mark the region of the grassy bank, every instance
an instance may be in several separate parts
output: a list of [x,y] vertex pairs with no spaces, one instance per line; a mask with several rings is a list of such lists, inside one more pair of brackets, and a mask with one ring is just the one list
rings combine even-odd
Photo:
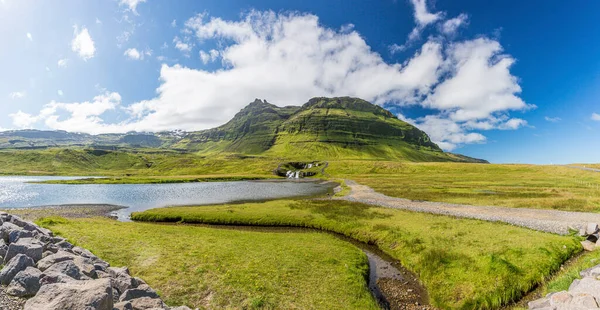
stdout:
[[581,248],[574,238],[542,233],[502,224],[380,208],[354,203],[329,200],[295,201],[289,200],[237,205],[223,205],[208,207],[183,207],[155,209],[133,214],[133,220],[245,225],[292,226],[309,227],[336,232],[364,242],[375,244],[381,249],[402,262],[404,266],[418,274],[422,282],[428,289],[432,304],[442,308],[493,308],[519,297],[541,281],[552,272],[558,269],[561,263]]
[[85,219],[67,220],[60,218],[49,218],[38,222],[78,245],[85,247],[115,266],[128,265],[133,274],[141,277],[157,290],[168,304],[217,309],[251,309],[255,308],[280,309],[377,309],[377,305],[366,287],[365,277],[368,272],[368,263],[365,255],[358,249],[348,243],[326,234],[314,233],[270,233],[213,229],[201,227],[119,222],[103,219]]
[[463,204],[552,209],[573,211],[600,212],[600,173],[558,166],[470,164],[454,163],[416,163],[357,161],[335,161],[330,163],[328,171],[332,176],[350,179],[369,186],[377,191],[390,196],[416,200],[437,201]]
[[67,184],[71,185],[94,184],[154,184],[177,183],[211,182],[247,181],[250,180],[263,180],[279,178],[274,175],[270,176],[258,175],[254,176],[250,175],[205,175],[201,176],[164,176],[142,177],[117,177],[95,178],[86,178],[71,180],[53,180],[37,182],[32,183],[47,184]]

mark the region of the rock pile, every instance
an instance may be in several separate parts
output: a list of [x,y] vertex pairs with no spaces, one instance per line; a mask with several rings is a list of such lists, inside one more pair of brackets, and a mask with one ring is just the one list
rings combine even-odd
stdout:
[[544,310],[556,310],[567,309],[571,310],[596,309],[600,308],[600,265],[585,270],[580,273],[581,279],[574,280],[567,291],[563,291],[549,294],[544,298],[534,301],[528,303],[529,309]]
[[596,223],[589,223],[579,230],[579,235],[587,238],[586,240],[581,242],[583,248],[587,251],[592,251],[596,249],[596,247],[600,247],[600,226]]
[[117,268],[113,267],[87,250],[73,245],[60,237],[55,237],[51,231],[24,220],[16,216],[0,212],[0,257],[5,265],[0,271],[0,283],[6,286],[6,293],[14,296],[29,297],[24,306],[24,310],[73,310],[77,309],[116,310],[160,309],[171,310],[185,310],[190,308],[184,306],[173,308],[167,307],[154,290],[141,279],[130,275],[127,267]]

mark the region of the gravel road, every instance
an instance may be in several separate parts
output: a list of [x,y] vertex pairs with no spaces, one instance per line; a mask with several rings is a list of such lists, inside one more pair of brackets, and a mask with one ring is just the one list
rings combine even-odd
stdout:
[[498,221],[529,228],[535,230],[559,234],[567,234],[570,228],[580,230],[587,222],[593,222],[600,223],[600,214],[579,212],[572,212],[552,210],[500,207],[460,205],[447,203],[414,201],[406,199],[391,197],[376,192],[368,186],[362,185],[350,180],[346,180],[346,184],[350,187],[351,191],[349,195],[337,199],[341,199],[390,208],[401,209],[412,211],[453,216],[457,217],[478,219],[489,221]]

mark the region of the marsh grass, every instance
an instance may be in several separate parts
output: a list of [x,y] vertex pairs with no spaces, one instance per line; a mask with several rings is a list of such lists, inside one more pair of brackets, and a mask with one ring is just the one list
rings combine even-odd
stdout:
[[537,232],[504,224],[456,218],[374,207],[362,204],[332,200],[285,200],[260,203],[250,203],[239,205],[221,205],[206,207],[179,207],[154,209],[132,215],[133,220],[238,225],[295,226],[314,228],[339,233],[363,242],[376,245],[382,250],[400,261],[403,265],[417,274],[428,290],[432,304],[441,308],[454,309],[495,308],[518,298],[540,283],[574,253],[580,251],[581,247],[575,238]]
[[65,219],[58,216],[39,220],[38,224],[51,229],[77,245],[85,247],[114,266],[128,266],[133,274],[142,278],[155,288],[168,304],[218,309],[378,309],[377,304],[367,288],[368,262],[365,254],[353,245],[327,234],[290,232],[286,233],[241,231],[177,225],[167,225],[143,223],[127,223],[104,219]]

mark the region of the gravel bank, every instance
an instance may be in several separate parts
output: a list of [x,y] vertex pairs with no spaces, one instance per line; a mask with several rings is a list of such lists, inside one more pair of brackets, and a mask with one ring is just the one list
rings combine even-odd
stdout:
[[2,211],[10,213],[29,220],[34,221],[40,218],[52,216],[58,216],[66,218],[76,218],[99,217],[103,217],[116,218],[116,216],[112,214],[115,211],[126,208],[122,206],[109,205],[105,204],[73,204],[71,205],[41,206],[42,207],[15,208],[5,209],[0,209]]
[[368,186],[362,185],[350,180],[346,180],[346,185],[350,187],[351,191],[347,196],[333,199],[340,199],[391,208],[420,212],[453,216],[457,217],[478,219],[489,221],[498,221],[535,230],[565,235],[569,232],[569,228],[578,230],[584,226],[587,222],[593,222],[600,223],[600,214],[593,213],[575,212],[535,209],[461,205],[445,203],[414,201],[406,199],[391,197],[376,192]]

